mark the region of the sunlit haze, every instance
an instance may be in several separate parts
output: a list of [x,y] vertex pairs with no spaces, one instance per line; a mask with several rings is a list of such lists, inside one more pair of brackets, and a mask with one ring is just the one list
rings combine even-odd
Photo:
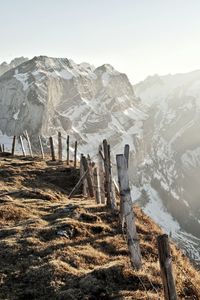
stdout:
[[179,0],[170,0],[166,1],[158,0],[73,0],[0,0],[0,31],[1,41],[0,62],[8,61],[18,56],[26,56],[30,58],[36,55],[44,55],[70,58],[77,62],[88,62],[97,66],[106,63],[112,64],[116,69],[127,74],[133,83],[137,82],[152,74],[162,74],[193,71],[200,68],[200,20],[199,16],[200,6],[200,1],[196,0],[187,1]]

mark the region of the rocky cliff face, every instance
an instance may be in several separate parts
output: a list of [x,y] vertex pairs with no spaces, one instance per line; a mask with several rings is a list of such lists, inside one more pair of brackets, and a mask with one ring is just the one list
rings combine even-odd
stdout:
[[[154,199],[154,204],[158,206],[163,204],[163,209],[168,211],[172,215],[175,222],[173,227],[168,226],[168,230],[186,249],[193,258],[200,260],[200,201],[199,203],[200,192],[198,179],[200,175],[200,142],[199,138],[200,126],[200,71],[185,74],[170,75],[162,77],[154,76],[139,84],[135,88],[137,95],[141,97],[142,101],[150,106],[148,111],[149,117],[144,124],[144,139],[146,158],[146,163],[142,166],[143,173],[141,179],[143,186],[148,198]],[[156,208],[151,205],[153,215]],[[162,201],[159,205],[158,201]]]

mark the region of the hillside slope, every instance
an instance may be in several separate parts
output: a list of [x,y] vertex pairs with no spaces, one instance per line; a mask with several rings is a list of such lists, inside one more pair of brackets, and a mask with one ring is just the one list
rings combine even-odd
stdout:
[[[68,200],[67,195],[78,179],[79,170],[68,168],[62,164],[41,161],[37,159],[32,160],[17,158],[13,159],[0,159],[0,186],[1,193],[0,200],[0,224],[1,228],[0,235],[0,300],[23,299],[115,299],[163,299],[162,285],[159,273],[158,257],[156,243],[156,236],[162,232],[158,226],[137,207],[133,208],[137,218],[137,227],[139,235],[143,262],[143,269],[136,272],[131,268],[128,255],[127,246],[121,231],[118,214],[113,214],[101,205],[97,206],[92,199],[85,199],[78,195],[73,199]],[[185,256],[172,244],[173,263],[176,276],[176,283],[179,299],[200,299],[200,275],[191,265]]]

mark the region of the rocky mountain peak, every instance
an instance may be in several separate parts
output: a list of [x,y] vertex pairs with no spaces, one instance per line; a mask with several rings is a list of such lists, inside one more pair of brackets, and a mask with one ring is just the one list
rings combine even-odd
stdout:
[[4,62],[0,64],[0,76],[2,75],[9,70],[16,67],[24,62],[28,61],[28,58],[26,58],[22,56],[23,57],[20,57],[13,59],[10,63]]

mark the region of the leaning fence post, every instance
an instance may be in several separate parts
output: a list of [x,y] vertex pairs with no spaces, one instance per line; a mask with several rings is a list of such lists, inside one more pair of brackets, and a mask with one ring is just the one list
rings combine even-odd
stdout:
[[31,145],[29,136],[27,130],[25,132],[25,136],[27,140],[29,151],[31,157],[33,157],[33,155]]
[[55,154],[54,146],[53,142],[53,138],[51,136],[49,139],[51,152],[52,160],[52,161],[56,161]]
[[69,134],[67,137],[67,165],[69,165]]
[[124,155],[126,159],[127,163],[127,169],[129,165],[129,146],[127,143],[124,148]]
[[177,298],[176,290],[173,276],[172,267],[172,260],[171,256],[169,243],[167,234],[162,234],[164,235],[159,235],[157,239],[158,249],[159,259],[161,271],[162,280],[164,288],[164,292],[165,300],[176,300]]
[[12,148],[12,152],[11,153],[13,157],[14,155],[15,150],[16,136],[13,137]]
[[62,139],[61,132],[58,132],[58,159],[61,163],[62,159]]
[[82,161],[84,169],[84,172],[88,171],[87,173],[87,177],[88,189],[90,197],[94,197],[93,183],[91,177],[91,175],[89,171],[89,168],[87,160],[85,156],[82,156]]
[[77,141],[75,141],[74,154],[74,168],[76,168],[77,160]]
[[23,142],[22,137],[23,136],[19,136],[19,140],[21,147],[23,155],[24,156],[26,156],[26,152],[25,151]]
[[40,135],[38,138],[39,138],[40,149],[41,151],[42,159],[44,159],[44,152],[42,142]]
[[127,234],[128,246],[131,256],[131,261],[133,265],[136,269],[140,269],[142,265],[141,260],[141,255],[138,237],[137,234],[135,222],[135,217],[133,211],[133,207],[130,190],[129,183],[127,164],[126,159],[123,154],[121,154],[116,156],[118,175],[119,186],[120,192],[120,200],[122,209],[121,212],[122,221],[122,225],[124,225],[124,221],[125,221],[127,229]]

